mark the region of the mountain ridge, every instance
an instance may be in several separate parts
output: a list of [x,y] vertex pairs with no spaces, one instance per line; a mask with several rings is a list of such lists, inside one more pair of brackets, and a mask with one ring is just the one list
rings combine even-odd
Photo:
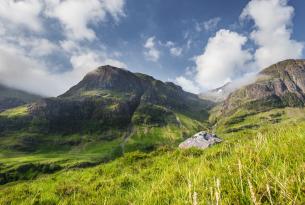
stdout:
[[0,112],[5,110],[11,108],[30,103],[37,100],[42,98],[42,97],[37,95],[26,92],[21,90],[8,87],[0,83]]
[[274,64],[262,70],[259,74],[256,81],[253,83],[245,86],[231,93],[228,97],[222,104],[222,113],[227,113],[236,109],[242,106],[248,107],[246,108],[251,109],[270,109],[280,107],[297,107],[304,106],[305,102],[305,60],[298,60],[288,59]]
[[80,82],[58,97],[41,99],[41,100],[28,106],[28,112],[27,117],[31,118],[31,125],[45,132],[62,132],[67,133],[83,131],[88,131],[92,132],[99,131],[104,131],[109,128],[126,129],[131,123],[140,124],[151,124],[164,125],[170,123],[178,124],[176,113],[181,113],[193,119],[201,121],[207,118],[208,110],[214,103],[199,99],[197,95],[183,91],[181,87],[169,82],[165,83],[150,76],[139,73],[133,73],[127,70],[107,65],[101,66],[86,75]]

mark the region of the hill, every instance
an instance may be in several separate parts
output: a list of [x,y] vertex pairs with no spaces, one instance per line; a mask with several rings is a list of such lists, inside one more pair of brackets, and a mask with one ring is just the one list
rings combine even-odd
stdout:
[[[85,76],[81,82],[59,97],[44,99],[38,102],[5,111],[0,114],[2,128],[0,150],[0,204],[252,204],[301,204],[305,201],[304,180],[305,110],[303,104],[293,103],[301,101],[302,87],[303,61],[288,60],[274,65],[262,71],[257,81],[232,93],[226,101],[215,106],[208,117],[208,112],[213,104],[185,91],[171,83],[164,83],[144,74],[132,73],[123,69],[106,66],[101,67]],[[187,150],[177,149],[178,143],[198,131],[212,129],[224,142],[204,150],[191,149]],[[284,96],[294,94],[297,99],[288,102]],[[278,82],[282,85],[283,89],[276,91]],[[269,101],[270,96],[276,100],[274,104]]]
[[[47,173],[70,167],[86,167],[109,161],[121,156],[125,153],[137,150],[149,152],[164,146],[175,147],[186,138],[197,132],[207,128],[208,109],[213,105],[209,102],[199,99],[196,95],[183,91],[182,88],[172,83],[159,81],[150,76],[138,73],[133,73],[126,70],[109,66],[102,66],[89,73],[76,85],[60,96],[55,98],[45,98],[33,103],[4,111],[0,115],[0,132],[1,136],[0,149],[0,159],[10,159],[3,164],[0,173],[0,184],[21,179],[31,178],[42,172]],[[27,170],[31,170],[32,175],[25,174]],[[51,167],[48,158],[54,163]]]
[[103,66],[88,74],[84,78],[84,79],[65,93],[57,98],[50,98],[34,104],[30,107],[29,112],[34,118],[44,122],[39,124],[39,128],[45,129],[48,133],[53,132],[63,132],[67,133],[80,132],[102,132],[110,128],[126,128],[132,124],[148,124],[153,125],[180,124],[175,113],[180,113],[197,120],[201,121],[207,119],[207,109],[212,105],[210,102],[199,99],[196,95],[183,91],[182,88],[172,83],[164,83],[149,76],[142,74],[130,72],[126,70],[109,66]]
[[0,112],[4,110],[22,105],[33,102],[41,98],[42,97],[33,94],[27,93],[27,92],[11,88],[8,87],[0,84]]
[[[101,164],[91,168],[67,168],[54,174],[43,175],[32,181],[22,181],[5,185],[0,188],[0,204],[111,204],[221,204],[301,204],[305,201],[304,183],[304,160],[305,156],[304,149],[305,144],[304,133],[305,129],[304,118],[305,109],[296,108],[286,108],[269,111],[245,117],[245,121],[233,125],[228,124],[226,128],[231,129],[235,126],[242,126],[250,122],[261,123],[261,127],[256,129],[246,128],[229,133],[217,128],[217,134],[223,138],[224,142],[206,150],[181,150],[174,148],[166,147],[150,152],[135,152],[129,153],[111,162]],[[276,124],[271,121],[276,114],[279,120]],[[53,162],[49,159],[48,163]]]
[[300,107],[304,106],[305,100],[305,60],[285,60],[262,70],[259,74],[256,82],[238,89],[229,95],[222,105],[221,112],[224,113],[232,113],[237,110],[242,108],[250,110],[255,110],[257,111],[283,107]]

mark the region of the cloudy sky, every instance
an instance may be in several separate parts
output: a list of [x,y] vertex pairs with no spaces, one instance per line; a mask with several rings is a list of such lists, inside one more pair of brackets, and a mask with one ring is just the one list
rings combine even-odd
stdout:
[[142,72],[153,76],[164,81],[172,81],[180,85],[187,91],[198,93],[221,86],[227,82],[240,80],[275,62],[289,58],[304,58],[305,26],[305,0],[234,0],[230,1],[218,0],[178,0],[150,0],[9,0],[0,0],[0,83],[17,88],[48,96],[57,96],[82,79],[85,74],[98,66],[106,64],[122,67],[134,72]]

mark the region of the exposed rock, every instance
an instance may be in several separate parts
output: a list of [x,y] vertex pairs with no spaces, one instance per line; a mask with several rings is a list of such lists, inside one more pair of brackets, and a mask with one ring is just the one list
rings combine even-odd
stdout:
[[222,109],[222,113],[227,113],[234,110],[244,106],[248,109],[253,109],[257,110],[264,109],[271,109],[277,107],[293,107],[304,106],[305,102],[305,60],[285,60],[269,67],[261,71],[258,76],[256,82],[241,88],[230,94],[223,104]]
[[198,133],[189,138],[180,144],[179,143],[179,148],[185,149],[194,147],[196,148],[205,149],[217,143],[223,142],[222,141],[222,139],[218,138],[216,135],[207,133],[207,132],[202,131]]

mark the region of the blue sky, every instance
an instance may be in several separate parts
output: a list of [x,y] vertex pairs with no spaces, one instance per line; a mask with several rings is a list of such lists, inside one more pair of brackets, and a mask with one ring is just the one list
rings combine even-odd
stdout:
[[144,1],[128,0],[25,0],[21,1],[3,0],[0,4],[0,82],[9,86],[49,96],[57,96],[79,81],[88,72],[100,65],[109,64],[125,68],[134,72],[146,73],[164,81],[172,81],[182,86],[185,90],[197,93],[218,87],[228,82],[239,81],[253,75],[266,66],[288,58],[304,58],[305,27],[304,23],[305,15],[305,0],[236,0],[232,1],[214,0],[151,0]]

